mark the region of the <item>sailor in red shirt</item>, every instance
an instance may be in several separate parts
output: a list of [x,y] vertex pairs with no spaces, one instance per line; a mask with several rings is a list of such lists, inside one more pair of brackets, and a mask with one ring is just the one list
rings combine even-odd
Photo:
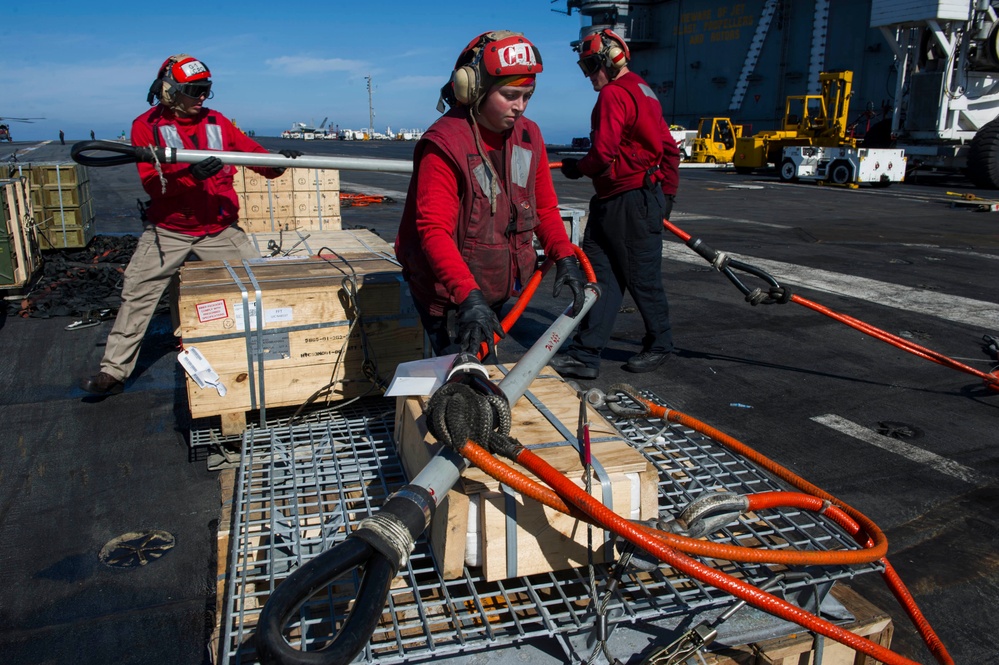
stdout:
[[584,319],[565,354],[554,357],[550,364],[564,376],[588,379],[598,378],[601,352],[610,339],[626,288],[631,293],[646,328],[641,351],[629,359],[624,369],[634,372],[654,371],[670,358],[674,350],[667,297],[662,282],[663,219],[670,215],[678,184],[679,152],[654,91],[627,67],[630,55],[624,39],[607,29],[589,35],[579,44],[579,66],[599,94],[591,116],[591,148],[582,159],[563,158],[562,173],[569,178],[591,177],[595,191],[581,245],[597,276],[602,295]]
[[[238,224],[239,205],[233,182],[236,166],[226,166],[215,156],[194,164],[137,164],[142,186],[150,197],[144,216],[145,227],[124,276],[121,305],[108,341],[98,374],[81,382],[81,388],[96,395],[119,394],[135,366],[142,340],[162,293],[192,251],[202,260],[232,260],[261,258]],[[268,152],[235,128],[225,116],[202,105],[211,95],[212,80],[207,66],[185,53],[169,57],[161,67],[146,100],[157,105],[133,121],[130,138],[134,146],[166,146],[179,149],[254,152]],[[283,169],[253,168],[270,180],[282,175]],[[293,150],[281,150],[283,156],[295,158],[303,153]]]
[[442,90],[442,99],[452,108],[424,133],[414,152],[414,170],[396,243],[396,251],[433,349],[438,354],[478,350],[484,340],[492,350],[493,332],[503,336],[498,315],[518,284],[526,284],[537,263],[532,241],[536,234],[547,255],[556,261],[555,296],[567,285],[573,293],[573,316],[582,307],[584,281],[561,219],[542,135],[537,125],[523,116],[542,65],[538,50],[518,32],[487,32],[471,41],[458,58],[450,80]]

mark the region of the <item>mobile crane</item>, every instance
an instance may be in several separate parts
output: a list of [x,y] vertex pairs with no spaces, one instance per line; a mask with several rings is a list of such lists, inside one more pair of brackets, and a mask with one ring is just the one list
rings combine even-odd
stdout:
[[898,74],[889,131],[881,131],[877,140],[866,142],[873,147],[894,146],[905,150],[910,166],[949,170],[963,170],[971,181],[980,188],[999,189],[999,24],[995,2],[988,0],[904,3],[891,0],[872,0],[871,27],[879,28],[894,52]]

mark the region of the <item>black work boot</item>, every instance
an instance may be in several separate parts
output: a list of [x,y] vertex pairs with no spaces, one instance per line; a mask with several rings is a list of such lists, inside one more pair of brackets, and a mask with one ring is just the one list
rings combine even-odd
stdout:
[[124,382],[102,371],[95,376],[84,379],[80,382],[80,387],[85,391],[97,395],[113,395],[121,393],[124,387]]
[[671,358],[673,354],[668,352],[642,351],[629,359],[623,369],[635,373],[645,373],[653,371],[660,367]]
[[564,377],[584,379],[596,379],[599,375],[599,368],[589,366],[572,356],[567,354],[560,354],[555,356],[549,361],[549,365]]

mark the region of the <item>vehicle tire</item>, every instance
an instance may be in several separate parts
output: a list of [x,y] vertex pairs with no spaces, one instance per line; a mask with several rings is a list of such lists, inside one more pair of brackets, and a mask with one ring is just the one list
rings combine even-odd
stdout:
[[849,163],[844,161],[834,161],[829,168],[829,181],[839,185],[844,185],[852,182],[853,176],[851,167]]
[[708,156],[706,159],[706,163],[712,164],[716,163],[716,159],[712,156]]
[[972,140],[967,159],[967,176],[976,187],[984,189],[999,189],[999,118],[991,121],[978,131]]
[[793,183],[798,181],[797,173],[797,169],[792,159],[788,158],[783,161],[783,162],[779,170],[779,178],[781,182]]

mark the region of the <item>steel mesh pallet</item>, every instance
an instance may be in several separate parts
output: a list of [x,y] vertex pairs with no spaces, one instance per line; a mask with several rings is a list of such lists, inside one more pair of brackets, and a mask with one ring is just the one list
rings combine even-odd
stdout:
[[[294,568],[342,540],[406,481],[393,439],[394,411],[390,400],[369,398],[348,406],[319,422],[247,430],[244,437],[234,506],[227,593],[220,662],[231,665],[257,662],[251,638],[260,612],[270,593]],[[422,537],[396,581],[380,623],[356,662],[388,664],[482,651],[541,637],[556,639],[570,661],[585,660],[568,638],[593,629],[593,603],[586,569],[559,571],[489,583],[466,566],[460,579],[444,580],[437,572],[428,542]],[[617,421],[608,413],[604,415],[655,465],[659,473],[660,511],[674,513],[705,492],[723,490],[744,494],[786,488],[761,469],[687,428],[653,419]],[[730,595],[661,566],[649,572],[628,570],[608,604],[611,624],[659,620],[732,604]],[[858,549],[851,537],[826,518],[801,511],[783,509],[757,512],[713,533],[712,540],[751,547],[814,549]],[[304,649],[322,648],[357,597],[358,576],[341,578],[304,604],[286,632],[290,642]],[[824,568],[783,585],[785,593],[809,593],[818,586],[877,569],[873,566]],[[755,582],[773,577],[776,567],[723,561],[704,561],[722,572]],[[612,571],[596,565],[597,589],[604,589]],[[646,397],[663,404],[653,393]]]

